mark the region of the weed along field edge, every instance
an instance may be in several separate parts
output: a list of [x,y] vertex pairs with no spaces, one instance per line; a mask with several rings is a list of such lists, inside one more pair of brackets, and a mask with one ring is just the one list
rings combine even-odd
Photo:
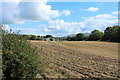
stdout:
[[44,60],[44,61],[46,65],[45,73],[41,74],[44,75],[45,77],[52,78],[87,78],[91,77],[96,78],[117,78],[118,76],[118,43],[105,42],[91,41],[30,41],[32,45],[38,47],[36,48],[40,50],[40,54]]

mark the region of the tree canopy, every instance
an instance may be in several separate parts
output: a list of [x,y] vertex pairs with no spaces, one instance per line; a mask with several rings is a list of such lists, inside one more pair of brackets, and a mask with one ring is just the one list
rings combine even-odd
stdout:
[[45,38],[52,37],[54,36],[51,35],[46,35]]
[[116,42],[120,42],[120,26],[115,26],[111,27],[107,27],[104,32],[104,35],[102,39],[103,41],[107,41]]
[[76,36],[72,37],[67,37],[67,40],[70,41],[82,41],[84,38],[84,34],[80,33],[79,32]]
[[101,40],[101,39],[103,36],[104,35],[103,32],[102,32],[98,30],[94,30],[94,32],[93,30],[89,36],[89,40],[94,41]]
[[84,34],[80,33],[79,32],[76,36],[76,40],[78,41],[82,41],[84,38]]

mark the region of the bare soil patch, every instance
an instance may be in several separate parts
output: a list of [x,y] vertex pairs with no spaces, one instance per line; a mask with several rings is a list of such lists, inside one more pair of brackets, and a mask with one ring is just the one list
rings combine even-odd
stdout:
[[46,63],[48,66],[47,70],[45,75],[49,78],[85,78],[117,78],[118,76],[118,44],[116,43],[101,42],[91,41],[61,41],[57,42],[51,41],[32,41],[30,42],[40,50],[40,54],[44,59]]

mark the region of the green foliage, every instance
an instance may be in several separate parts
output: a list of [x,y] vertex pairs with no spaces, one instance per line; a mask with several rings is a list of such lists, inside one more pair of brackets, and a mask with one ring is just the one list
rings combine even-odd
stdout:
[[85,36],[81,33],[79,33],[74,37],[67,37],[67,40],[70,41],[79,41],[83,40],[88,41],[95,41],[99,40],[104,41],[116,42],[120,42],[120,26],[114,26],[112,27],[107,27],[104,31],[104,33],[98,30],[96,30],[92,31],[90,35],[89,36]]
[[67,38],[65,37],[59,37],[58,39],[61,41],[67,41]]
[[34,35],[29,35],[31,36],[30,39],[31,40],[36,40],[36,36]]
[[23,38],[27,40],[43,40],[45,38],[52,37],[52,35],[41,36],[31,35],[19,35],[18,34],[19,38]]
[[107,27],[105,31],[103,32],[105,33],[102,39],[104,41],[118,42],[120,42],[120,26],[115,26],[111,27]]
[[54,36],[51,35],[46,35],[45,38],[52,37]]
[[32,35],[20,35],[21,37],[27,40],[30,40],[31,36]]
[[85,36],[84,39],[85,41],[89,41],[89,36]]
[[103,32],[102,32],[98,30],[96,30],[92,31],[92,32],[89,36],[89,40],[94,41],[101,40],[101,39],[103,36],[104,35]]
[[20,39],[20,36],[15,34],[5,34],[7,35],[3,35],[3,50],[2,48],[3,54],[2,56],[3,60],[3,75],[4,73],[3,77],[4,79],[9,80],[11,78],[16,78],[14,79],[19,78],[17,79],[24,78],[34,78],[38,72],[37,68],[38,66],[38,56],[36,48],[31,47],[30,43],[28,42],[24,39]]
[[40,36],[37,36],[36,40],[43,40],[44,38]]
[[76,41],[76,37],[67,37],[67,40],[70,41]]
[[79,32],[76,36],[76,40],[78,41],[82,41],[84,38],[84,34],[80,33]]
[[79,33],[74,37],[67,37],[67,40],[70,41],[82,41],[84,38],[84,34],[80,33]]
[[117,38],[118,36],[118,42],[120,42],[120,27],[118,30]]

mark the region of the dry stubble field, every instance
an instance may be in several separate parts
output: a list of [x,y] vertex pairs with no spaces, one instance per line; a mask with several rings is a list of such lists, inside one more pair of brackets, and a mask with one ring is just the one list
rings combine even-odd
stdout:
[[40,55],[42,56],[47,67],[45,69],[45,73],[41,76],[45,77],[52,78],[92,78],[117,78],[118,76],[118,44],[116,43],[103,42],[91,41],[57,41],[59,42],[51,41],[31,41],[32,44],[37,47],[40,51]]

